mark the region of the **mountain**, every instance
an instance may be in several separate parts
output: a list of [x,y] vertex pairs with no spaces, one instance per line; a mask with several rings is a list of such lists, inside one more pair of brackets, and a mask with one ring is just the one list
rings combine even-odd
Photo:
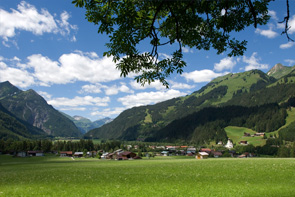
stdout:
[[35,139],[49,137],[44,131],[33,126],[24,121],[19,119],[12,114],[8,111],[0,104],[0,139],[18,139],[16,140],[23,139]]
[[54,136],[71,137],[77,137],[81,136],[81,133],[72,121],[67,118],[60,113],[56,110],[50,105],[38,94],[32,89],[25,91],[20,90],[8,82],[0,83],[0,102],[4,108],[12,114],[19,119],[24,121],[34,126],[43,130],[46,134]]
[[135,107],[124,111],[115,119],[111,123],[104,125],[100,128],[89,131],[84,137],[95,137],[107,139],[116,139],[133,140],[139,138],[147,138],[155,136],[155,132],[159,131],[169,125],[172,121],[183,118],[191,114],[199,111],[207,107],[218,107],[224,105],[231,105],[231,100],[243,94],[248,94],[263,89],[277,81],[274,77],[270,76],[259,70],[252,70],[246,72],[226,75],[215,79],[199,90],[187,96],[176,98],[153,105]]
[[283,65],[279,63],[275,65],[271,70],[267,72],[267,75],[271,76],[277,79],[278,79],[288,74],[295,69],[295,66],[291,67],[283,66]]
[[76,115],[72,117],[64,113],[61,113],[64,115],[71,120],[72,120],[79,130],[84,134],[93,129],[98,128],[107,123],[111,122],[113,120],[110,118],[106,118],[98,120],[92,122],[92,121],[84,117]]

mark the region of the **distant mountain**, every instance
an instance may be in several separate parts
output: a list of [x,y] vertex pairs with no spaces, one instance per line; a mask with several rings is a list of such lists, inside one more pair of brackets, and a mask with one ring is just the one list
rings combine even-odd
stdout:
[[266,74],[259,70],[253,70],[242,73],[229,74],[215,79],[199,90],[187,96],[176,98],[152,105],[136,107],[124,111],[115,119],[110,123],[99,128],[90,131],[84,136],[89,137],[95,137],[107,139],[116,139],[133,140],[139,138],[143,139],[154,136],[156,131],[159,131],[175,120],[183,118],[193,113],[197,112],[206,107],[217,107],[225,104],[230,105],[233,98],[239,95],[254,92],[264,88],[276,82],[275,78]]
[[279,63],[277,64],[267,72],[267,75],[271,76],[277,79],[278,79],[288,74],[294,70],[295,68],[295,66],[291,67],[283,66],[283,65]]
[[7,110],[16,117],[21,120],[25,121],[30,124],[34,126],[43,130],[46,134],[54,136],[71,137],[77,137],[81,136],[81,133],[72,121],[67,118],[60,113],[56,110],[50,105],[38,94],[34,90],[30,90],[24,91],[20,90],[8,82],[0,83],[0,102],[6,110]]
[[79,130],[84,134],[93,129],[98,128],[107,123],[111,122],[113,120],[110,118],[106,118],[98,120],[97,120],[93,122],[90,120],[84,117],[76,115],[74,116],[73,117],[64,113],[61,113],[64,115],[71,120],[72,120]]

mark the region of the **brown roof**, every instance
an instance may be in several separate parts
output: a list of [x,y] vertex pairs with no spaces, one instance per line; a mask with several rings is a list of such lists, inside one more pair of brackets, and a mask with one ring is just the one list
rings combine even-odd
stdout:
[[60,154],[73,154],[72,151],[60,151]]

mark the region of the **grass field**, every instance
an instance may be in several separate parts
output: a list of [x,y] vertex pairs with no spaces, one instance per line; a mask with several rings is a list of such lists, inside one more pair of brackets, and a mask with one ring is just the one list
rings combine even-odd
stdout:
[[160,157],[148,160],[112,161],[93,159],[77,159],[73,161],[71,158],[63,158],[48,156],[40,158],[14,158],[2,155],[0,158],[0,196],[170,196],[285,196],[294,196],[295,192],[295,181],[294,177],[295,171],[295,159],[253,158],[255,159],[216,159],[198,160],[186,157]]
[[251,135],[256,133],[256,132],[250,129],[242,127],[229,126],[225,128],[227,135],[233,142],[234,143],[238,144],[239,142],[245,140],[246,142],[247,140],[249,144],[253,144],[255,146],[261,146],[265,145],[266,141],[263,137],[258,136],[252,137],[246,137],[244,136],[244,132],[248,133],[252,134]]

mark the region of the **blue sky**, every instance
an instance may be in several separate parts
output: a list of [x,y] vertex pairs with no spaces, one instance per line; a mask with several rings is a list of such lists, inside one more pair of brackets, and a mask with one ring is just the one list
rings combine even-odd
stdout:
[[[281,35],[284,26],[277,22],[282,21],[286,13],[285,1],[281,0],[270,3],[269,12],[272,17],[268,24],[257,28],[250,27],[239,33],[235,33],[236,39],[244,39],[248,40],[247,51],[244,56],[230,58],[225,54],[217,55],[215,50],[205,51],[199,51],[195,49],[183,48],[184,60],[188,63],[182,75],[175,74],[168,78],[170,89],[163,88],[159,82],[142,87],[133,80],[133,75],[122,79],[111,58],[103,57],[103,52],[107,50],[105,46],[109,37],[97,33],[97,26],[85,20],[85,9],[75,7],[70,0],[59,1],[55,0],[38,0],[22,1],[0,0],[0,82],[8,81],[23,90],[33,89],[45,98],[49,104],[53,105],[57,109],[70,115],[80,115],[92,120],[96,120],[105,117],[115,117],[124,110],[136,106],[152,104],[176,97],[187,95],[199,89],[213,79],[228,73],[242,72],[253,69],[259,69],[266,72],[278,63],[288,66],[295,66],[295,43],[288,41],[285,35]],[[291,27],[289,34],[295,40],[295,1],[290,1],[291,15],[289,23]],[[162,58],[170,54],[171,47],[167,46],[160,49]],[[149,48],[144,43],[142,49]]]

